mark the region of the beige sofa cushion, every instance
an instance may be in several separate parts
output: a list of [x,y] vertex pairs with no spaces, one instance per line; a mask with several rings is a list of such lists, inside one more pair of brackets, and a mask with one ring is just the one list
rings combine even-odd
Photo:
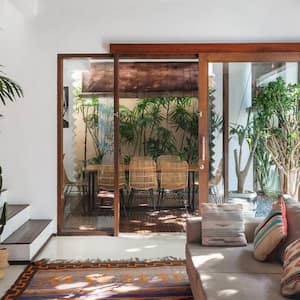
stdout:
[[190,243],[186,245],[187,267],[192,289],[195,299],[200,300],[254,300],[280,300],[285,299],[280,294],[280,279],[282,270],[282,266],[276,262],[269,262],[263,263],[256,261],[253,257],[253,245],[250,244],[246,247],[209,247],[201,246],[196,243]]
[[269,262],[263,263],[256,261],[253,257],[253,245],[249,244],[245,247],[206,247],[191,243],[187,245],[187,250],[192,258],[193,264],[199,271],[213,272],[220,273],[244,273],[267,274],[281,274],[282,270],[281,264],[277,262]]
[[241,273],[228,273],[224,274],[220,273],[210,273],[205,271],[200,274],[201,281],[208,300],[281,300],[286,299],[281,296],[279,291],[280,279],[280,274],[257,274],[251,273],[247,274]]

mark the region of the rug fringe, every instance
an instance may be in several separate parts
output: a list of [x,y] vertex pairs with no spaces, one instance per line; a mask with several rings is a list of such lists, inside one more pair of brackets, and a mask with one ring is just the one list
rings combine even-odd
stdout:
[[155,258],[147,259],[143,259],[135,257],[136,258],[122,259],[117,260],[111,259],[109,259],[103,260],[99,258],[95,259],[83,259],[85,260],[77,259],[67,259],[69,260],[63,259],[52,259],[46,258],[39,260],[38,260],[33,263],[54,264],[58,264],[67,263],[71,264],[78,263],[125,263],[127,262],[132,263],[136,262],[143,263],[164,262],[172,262],[176,261],[183,262],[185,261],[185,259],[172,256],[165,256],[167,257]]

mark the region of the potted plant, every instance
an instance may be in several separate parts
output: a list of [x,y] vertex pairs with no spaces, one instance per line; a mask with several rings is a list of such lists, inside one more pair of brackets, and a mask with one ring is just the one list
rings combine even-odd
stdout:
[[270,82],[267,86],[263,87],[253,101],[253,107],[257,112],[258,118],[265,126],[263,133],[266,148],[270,154],[279,172],[280,180],[280,189],[282,193],[288,194],[294,198],[298,199],[299,188],[300,184],[300,136],[299,132],[300,116],[299,108],[300,90],[300,84],[287,84],[283,78],[279,77],[276,81]]
[[[6,76],[4,72],[0,70],[0,99],[2,104],[5,105],[7,100],[12,102],[16,100],[17,97],[22,97],[23,93],[22,88],[17,83]],[[5,270],[8,266],[8,252],[6,248],[0,248],[0,280],[5,276]],[[0,237],[2,233],[6,224],[6,220],[7,210],[6,202],[5,201],[1,209],[0,226]],[[3,187],[3,182],[2,169],[0,164],[0,197],[4,190]],[[2,117],[1,113],[0,117]]]
[[[231,197],[245,198],[250,200],[256,198],[256,193],[252,191],[245,191],[245,184],[253,159],[254,155],[257,145],[259,139],[260,133],[254,126],[255,122],[253,118],[251,119],[251,113],[249,110],[248,113],[247,120],[245,125],[239,124],[235,124],[231,126],[230,133],[231,138],[236,137],[238,142],[238,148],[234,149],[234,153],[235,171],[237,178],[237,187],[236,191],[230,192]],[[242,165],[242,160],[244,152],[244,148],[247,143],[249,150],[249,154],[243,167]]]

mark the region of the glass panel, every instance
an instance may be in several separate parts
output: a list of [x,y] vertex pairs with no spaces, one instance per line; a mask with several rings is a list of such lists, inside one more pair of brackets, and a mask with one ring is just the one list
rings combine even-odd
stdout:
[[223,128],[223,84],[222,80],[223,68],[223,63],[215,63],[213,64],[209,64],[209,101],[208,105],[209,111],[208,110],[209,133],[209,202],[213,202],[220,203],[224,201],[224,191],[223,168],[223,136],[222,132]]
[[155,59],[139,60],[120,60],[120,163],[124,165],[126,186],[124,194],[128,193],[128,200],[123,202],[123,214],[121,214],[120,227],[120,232],[156,232],[183,231],[183,225],[188,212],[193,212],[198,201],[197,193],[198,185],[197,163],[198,159],[198,60]]
[[107,59],[79,58],[81,59],[64,59],[63,64],[63,125],[64,181],[63,230],[68,232],[77,231],[100,231],[112,233],[114,228],[114,185],[113,144],[114,140],[113,131],[113,60]]
[[[228,142],[228,186],[224,188],[230,192],[224,197],[228,201],[243,204],[248,215],[265,216],[269,211],[274,200],[279,192],[292,194],[298,191],[296,179],[299,158],[292,159],[289,167],[286,158],[292,158],[290,150],[299,138],[298,128],[299,116],[299,94],[298,87],[294,85],[299,81],[298,62],[244,62],[242,63],[215,63],[211,65],[214,75],[214,82],[217,98],[224,99],[228,94],[229,125],[228,136],[224,137]],[[221,104],[217,101],[217,107],[221,108]],[[222,148],[218,147],[218,154]]]

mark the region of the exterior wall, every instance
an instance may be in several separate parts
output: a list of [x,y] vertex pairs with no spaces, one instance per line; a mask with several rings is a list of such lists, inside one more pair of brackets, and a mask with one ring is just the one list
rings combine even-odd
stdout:
[[56,188],[57,184],[56,170],[57,148],[56,109],[57,105],[56,74],[56,53],[85,52],[107,52],[109,43],[116,42],[211,42],[288,41],[300,41],[300,35],[298,23],[299,1],[265,0],[242,1],[236,0],[221,1],[213,0],[171,0],[142,1],[136,0],[87,0],[39,0],[36,16],[25,18],[6,0],[5,9],[1,14],[0,47],[0,64],[5,65],[7,73],[21,84],[24,89],[25,97],[17,103],[0,107],[0,112],[6,116],[1,122],[0,147],[0,159],[4,170],[5,184],[9,191],[10,202],[28,203],[32,205],[32,218],[51,218],[56,220],[57,206]]

